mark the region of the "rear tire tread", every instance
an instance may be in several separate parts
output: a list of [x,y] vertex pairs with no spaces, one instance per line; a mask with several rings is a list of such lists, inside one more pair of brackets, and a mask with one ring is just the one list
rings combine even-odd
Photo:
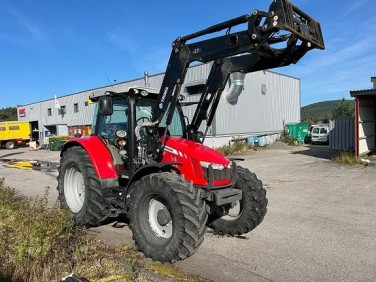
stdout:
[[[205,207],[205,202],[201,199],[199,191],[183,178],[176,174],[167,172],[156,173],[145,176],[135,184],[135,188],[131,191],[129,200],[130,214],[130,227],[133,233],[133,239],[146,256],[162,262],[173,262],[184,259],[193,254],[203,241],[206,230],[207,213]],[[179,223],[179,226],[174,226],[172,237],[163,245],[153,245],[144,235],[139,222],[137,222],[137,214],[142,211],[138,210],[139,204],[143,198],[151,193],[163,197],[167,196],[171,199],[165,199],[170,205],[169,209],[172,214],[174,224]]]
[[233,220],[227,220],[215,214],[210,216],[208,223],[208,226],[214,230],[218,234],[234,236],[237,235],[241,235],[249,232],[256,228],[262,221],[267,211],[267,206],[268,200],[266,197],[266,191],[263,187],[262,182],[258,179],[256,175],[245,168],[238,166],[238,179],[235,186],[243,191],[243,200],[245,199],[245,204],[243,204],[243,210],[238,218]]
[[77,166],[81,172],[84,179],[85,187],[85,199],[82,207],[80,211],[76,213],[71,212],[74,221],[76,225],[89,227],[92,226],[97,226],[104,217],[105,208],[103,198],[101,192],[101,187],[99,179],[96,174],[90,158],[82,147],[78,146],[70,147],[63,153],[58,170],[58,185],[59,199],[61,208],[69,210],[64,193],[64,177],[66,168],[70,166],[70,165]]

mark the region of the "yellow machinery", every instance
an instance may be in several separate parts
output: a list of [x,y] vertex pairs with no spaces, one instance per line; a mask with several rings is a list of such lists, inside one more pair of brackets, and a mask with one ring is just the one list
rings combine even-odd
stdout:
[[22,143],[24,144],[30,141],[31,135],[30,125],[29,122],[25,121],[7,121],[3,122],[0,122],[0,143],[1,147],[5,146],[8,149],[14,149],[17,144],[21,144]]

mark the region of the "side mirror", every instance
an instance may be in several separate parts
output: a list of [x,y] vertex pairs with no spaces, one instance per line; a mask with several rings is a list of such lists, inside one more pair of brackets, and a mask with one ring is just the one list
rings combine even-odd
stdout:
[[111,97],[107,96],[103,96],[99,98],[99,114],[103,116],[108,116],[112,115],[113,111],[113,102]]
[[198,131],[197,134],[197,136],[200,141],[200,143],[203,143],[204,139],[204,133],[202,131]]

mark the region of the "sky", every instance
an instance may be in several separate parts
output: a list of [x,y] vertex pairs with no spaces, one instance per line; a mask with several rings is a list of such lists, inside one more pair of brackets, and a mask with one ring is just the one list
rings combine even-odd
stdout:
[[[164,72],[171,52],[171,42],[179,36],[188,34],[229,19],[245,14],[250,14],[255,9],[267,11],[271,0],[196,0],[184,1],[176,0],[148,1],[114,0],[110,1],[88,0],[0,0],[0,108],[23,105],[74,93],[107,85],[115,81],[121,82],[142,77],[146,69],[151,75]],[[301,79],[301,106],[321,101],[345,98],[351,98],[348,91],[372,88],[370,77],[376,75],[376,15],[374,11],[374,0],[291,0],[294,4],[316,19],[321,23],[326,49],[309,51],[297,64],[273,70]]]

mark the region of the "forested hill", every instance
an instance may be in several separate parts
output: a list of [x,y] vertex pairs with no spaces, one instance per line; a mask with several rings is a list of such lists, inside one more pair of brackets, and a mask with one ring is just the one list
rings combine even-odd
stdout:
[[0,109],[0,122],[3,121],[16,121],[17,119],[17,108],[13,107],[7,107],[9,108],[4,108]]
[[[340,103],[343,100],[330,100],[332,101],[327,101],[319,102],[308,105],[301,108],[301,120],[303,121],[309,119],[324,121],[328,120],[332,118],[332,111],[336,108],[337,108]],[[354,101],[352,100],[346,100],[346,102],[351,103],[353,107],[354,105]]]

